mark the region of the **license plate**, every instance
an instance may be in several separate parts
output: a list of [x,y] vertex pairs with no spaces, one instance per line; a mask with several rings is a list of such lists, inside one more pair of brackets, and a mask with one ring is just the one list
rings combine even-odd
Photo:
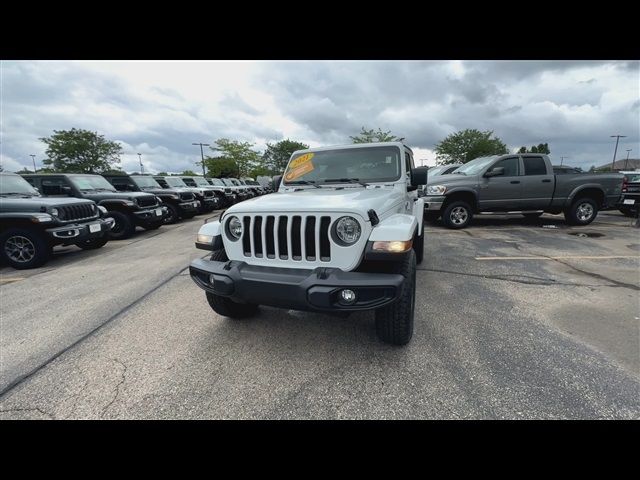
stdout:
[[157,208],[156,210],[155,208],[155,212],[156,216],[162,216],[163,214],[162,210],[161,208]]
[[101,225],[99,224],[89,224],[89,229],[90,233],[94,233],[102,231],[101,230]]
[[623,204],[627,205],[631,204],[632,206],[635,202],[635,200],[633,199],[625,199],[623,202]]

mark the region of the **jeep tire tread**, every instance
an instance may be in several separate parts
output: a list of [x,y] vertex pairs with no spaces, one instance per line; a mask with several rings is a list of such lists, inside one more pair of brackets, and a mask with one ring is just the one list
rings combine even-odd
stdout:
[[9,228],[0,235],[0,257],[4,263],[18,270],[36,268],[42,266],[48,261],[52,253],[52,247],[48,242],[43,233],[33,229],[27,228]]
[[135,224],[130,215],[115,210],[107,212],[107,216],[114,218],[115,224],[109,232],[110,239],[119,240],[130,238],[135,232]]

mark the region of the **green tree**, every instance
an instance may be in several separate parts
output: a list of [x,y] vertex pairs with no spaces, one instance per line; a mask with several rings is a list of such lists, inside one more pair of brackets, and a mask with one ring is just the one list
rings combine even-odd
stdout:
[[51,165],[58,172],[93,173],[99,173],[111,169],[113,165],[120,162],[120,155],[123,149],[117,142],[106,140],[104,136],[91,131],[74,128],[70,130],[54,130],[54,135],[39,139],[47,145],[46,153],[48,158],[42,161],[44,165]]
[[437,164],[465,163],[479,157],[508,153],[507,147],[498,137],[493,137],[493,131],[480,131],[476,129],[467,129],[451,134],[437,144],[435,148]]
[[34,173],[33,170],[31,170],[25,167],[25,168],[22,169],[18,171],[17,171],[13,173],[20,174],[32,174]]
[[375,132],[373,128],[368,130],[363,126],[360,133],[354,136],[349,136],[353,143],[365,143],[382,142],[401,141],[405,138],[399,138],[394,135],[392,135],[390,131],[384,132],[379,128]]
[[234,160],[226,157],[205,157],[205,165],[208,177],[218,178],[237,177],[238,175],[238,166]]
[[[267,143],[266,146],[267,147],[262,157],[262,165],[253,169],[256,170],[261,169],[266,173],[261,173],[258,175],[270,175],[283,173],[290,158],[293,152],[297,150],[302,150],[310,147],[306,144],[288,139],[271,144]],[[255,178],[256,175],[251,175]]]
[[181,174],[183,176],[197,176],[197,174],[191,170],[187,169],[188,170],[184,170]]
[[168,173],[163,171],[164,172],[158,172],[157,175],[160,176],[169,176]]
[[550,150],[548,146],[548,142],[543,144],[541,143],[536,146],[535,145],[528,149],[524,146],[522,146],[518,152],[518,153],[522,154],[523,153],[531,153],[550,154]]
[[[235,177],[246,176],[252,168],[260,164],[261,157],[257,151],[253,150],[254,144],[247,142],[243,142],[222,138],[215,141],[216,147],[210,147],[211,149],[222,153],[221,157],[235,162],[236,168],[236,172],[230,176]],[[208,161],[211,158],[205,158],[205,166],[209,165]],[[217,161],[219,157],[213,160]]]

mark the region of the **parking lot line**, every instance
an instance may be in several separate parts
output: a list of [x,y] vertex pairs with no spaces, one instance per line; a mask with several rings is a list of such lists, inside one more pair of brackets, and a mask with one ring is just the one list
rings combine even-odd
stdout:
[[634,255],[620,255],[608,256],[602,255],[604,256],[514,256],[492,257],[475,257],[475,260],[483,261],[506,260],[560,260],[567,259],[565,260],[580,259],[598,260],[615,259],[640,259],[640,256]]

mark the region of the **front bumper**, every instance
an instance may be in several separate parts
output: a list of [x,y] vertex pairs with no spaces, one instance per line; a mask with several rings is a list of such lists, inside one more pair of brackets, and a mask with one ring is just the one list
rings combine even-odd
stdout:
[[[114,219],[110,217],[105,217],[87,223],[79,224],[70,224],[63,226],[46,229],[46,232],[55,243],[73,243],[94,238],[102,237],[107,232],[109,232],[115,223]],[[91,231],[92,227],[95,231]]]
[[446,198],[445,196],[426,196],[422,197],[424,202],[424,210],[437,211],[441,210],[443,204]]
[[158,206],[150,209],[138,210],[133,212],[137,225],[141,225],[152,224],[162,222],[164,218],[168,215],[168,210],[166,206]]
[[[320,311],[352,311],[376,309],[397,300],[404,277],[398,274],[347,272],[334,268],[317,268],[313,270],[253,266],[241,261],[228,261],[224,262],[196,259],[190,264],[190,274],[195,283],[205,291],[230,298],[236,301],[297,310]],[[339,291],[346,288],[356,292],[356,302],[349,305],[340,302]]]
[[193,212],[197,211],[200,206],[200,202],[198,200],[194,200],[192,201],[182,202],[178,204],[178,206],[181,212]]
[[615,205],[616,208],[621,209],[627,209],[636,212],[640,206],[640,194],[634,193],[628,194],[630,193],[623,193],[620,199]]

